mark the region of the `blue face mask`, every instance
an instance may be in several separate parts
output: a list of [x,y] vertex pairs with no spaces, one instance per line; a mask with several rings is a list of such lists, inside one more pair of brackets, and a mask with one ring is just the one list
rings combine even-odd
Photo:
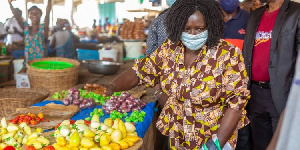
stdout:
[[166,0],[166,1],[169,7],[170,6],[171,7],[176,0]]
[[231,14],[239,7],[239,0],[220,0],[219,3],[221,7],[226,13]]
[[208,31],[206,30],[202,32],[201,33],[196,35],[190,34],[183,32],[181,38],[182,41],[185,46],[191,50],[198,50],[204,46],[207,40],[208,36]]

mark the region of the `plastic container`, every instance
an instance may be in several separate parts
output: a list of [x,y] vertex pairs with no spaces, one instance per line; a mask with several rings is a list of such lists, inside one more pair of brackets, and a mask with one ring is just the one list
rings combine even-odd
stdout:
[[99,56],[100,60],[108,61],[112,61],[117,62],[118,55],[118,51],[114,49],[107,50],[103,49],[99,50]]
[[143,42],[139,41],[135,42],[137,41],[133,41],[129,42],[124,42],[125,47],[126,51],[126,57],[129,58],[138,58],[142,55],[143,55],[142,51],[143,47],[142,46]]
[[17,60],[13,60],[14,70],[14,79],[16,79],[16,74],[22,69],[23,65],[24,59],[15,59]]
[[24,50],[14,50],[12,53],[14,59],[21,59],[23,57],[24,59],[25,55]]
[[81,49],[77,49],[77,52],[78,60],[99,60],[99,54],[98,50],[91,50]]
[[9,72],[10,60],[0,60],[0,83],[1,83],[5,82],[9,80]]

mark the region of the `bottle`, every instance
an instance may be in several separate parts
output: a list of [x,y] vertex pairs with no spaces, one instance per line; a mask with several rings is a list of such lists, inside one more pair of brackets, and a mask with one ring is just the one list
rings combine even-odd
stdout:
[[7,55],[6,46],[7,45],[2,45],[2,56],[6,56]]

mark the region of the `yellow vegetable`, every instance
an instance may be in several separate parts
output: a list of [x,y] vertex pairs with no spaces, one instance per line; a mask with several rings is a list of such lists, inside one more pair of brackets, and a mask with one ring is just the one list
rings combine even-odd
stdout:
[[100,147],[103,149],[101,150],[112,150],[114,149],[110,146],[107,145],[105,146]]
[[111,135],[114,130],[114,129],[109,127],[106,131],[107,133],[105,134]]
[[80,137],[78,132],[74,132],[71,136],[69,142],[70,146],[75,147],[79,146],[80,144]]
[[138,136],[136,132],[130,132],[132,133],[127,132],[127,136]]
[[93,115],[92,119],[90,120],[92,121],[99,122],[99,116],[97,115]]
[[122,138],[125,138],[127,136],[126,132],[127,134],[126,129],[126,128],[124,123],[121,119],[118,124],[118,127],[119,129],[122,133]]
[[100,144],[101,148],[103,146],[109,145],[110,141],[110,139],[109,135],[108,135],[105,133],[104,132],[100,138]]
[[122,132],[118,129],[116,130],[114,130],[111,135],[111,138],[112,142],[116,142],[121,140],[122,138]]
[[36,139],[38,136],[39,135],[35,132],[33,133],[32,134],[28,136],[28,141],[33,140],[31,139]]
[[0,136],[4,134],[7,134],[8,132],[6,128],[1,128],[0,131]]
[[90,150],[103,150],[101,148],[97,147],[93,147],[93,148],[88,149]]
[[24,122],[22,122],[19,126],[21,128],[23,128],[28,125]]
[[78,149],[81,150],[90,150],[87,148],[81,147],[83,148]]
[[25,135],[22,141],[23,146],[25,143],[27,143],[28,137],[28,135]]
[[2,128],[7,128],[7,121],[5,117],[3,117],[1,121],[1,124]]
[[78,120],[74,123],[77,124],[84,124],[84,120]]
[[94,138],[95,143],[96,142],[100,142],[100,139],[101,135],[96,135]]
[[104,124],[108,126],[108,127],[112,127],[113,123],[113,120],[110,118],[108,118],[104,120]]
[[58,150],[61,146],[56,143],[55,142],[52,146],[57,150]]
[[93,141],[86,137],[83,137],[81,140],[81,146],[86,147],[84,148],[89,148],[94,147],[95,143]]
[[59,147],[58,150],[69,150],[69,147],[65,146],[63,147]]
[[120,119],[118,118],[114,120],[114,124],[113,124],[112,128],[117,129],[118,129],[118,127]]
[[77,147],[70,147],[69,150],[79,150],[79,148]]
[[120,144],[116,143],[110,143],[109,146],[111,146],[113,150],[120,150],[121,148]]
[[126,122],[125,125],[127,132],[129,132],[130,133],[135,131],[136,129],[136,128],[132,123]]
[[83,136],[86,137],[91,138],[95,137],[95,133],[90,130],[91,129],[87,129],[85,130],[84,131]]
[[136,143],[140,138],[137,136],[127,136],[125,139],[130,141],[134,143]]
[[4,149],[7,145],[8,144],[2,143],[0,143],[0,150]]
[[59,125],[62,126],[69,126],[70,124],[70,120],[65,120]]
[[134,143],[128,140],[124,139],[121,140],[124,141],[128,143],[129,147],[133,146],[134,144]]
[[67,142],[66,141],[65,137],[61,136],[57,138],[56,137],[56,141],[59,146],[65,146]]
[[9,124],[7,127],[7,131],[10,132],[15,132],[19,130],[19,127],[13,124]]
[[37,141],[42,143],[44,145],[48,146],[50,143],[50,141],[44,137],[42,136],[41,136],[36,139]]
[[37,142],[35,142],[31,145],[35,147],[35,149],[41,149],[43,147],[42,144],[42,143],[35,141]]
[[35,132],[38,133],[43,133],[44,132],[42,128],[37,128]]
[[124,141],[120,141],[116,143],[120,144],[121,148],[121,149],[125,149],[129,147],[129,144],[126,142]]
[[30,127],[26,125],[24,128],[24,132],[28,135],[31,135],[32,133],[31,128]]

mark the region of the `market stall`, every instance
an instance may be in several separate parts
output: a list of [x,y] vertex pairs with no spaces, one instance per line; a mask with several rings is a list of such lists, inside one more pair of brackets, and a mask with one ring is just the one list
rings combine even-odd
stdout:
[[[68,145],[58,144],[59,136],[53,139],[53,136],[47,137],[48,132],[58,132],[57,130],[53,131],[53,130],[59,123],[69,119],[80,122],[79,120],[86,120],[82,122],[90,124],[90,131],[94,130],[95,137],[98,130],[91,128],[91,124],[95,119],[95,114],[99,116],[99,124],[103,124],[107,118],[114,119],[121,118],[126,126],[130,122],[134,122],[135,132],[127,132],[132,136],[138,136],[139,140],[135,141],[136,143],[128,141],[129,138],[123,137],[118,141],[127,141],[127,144],[123,142],[119,143],[114,139],[114,142],[111,141],[108,145],[119,147],[118,144],[121,148],[130,147],[133,149],[149,149],[149,147],[153,147],[153,136],[154,132],[152,120],[155,114],[155,109],[152,94],[148,94],[150,89],[145,90],[144,86],[137,87],[131,90],[131,95],[127,95],[127,97],[135,96],[134,100],[142,99],[138,102],[143,102],[136,111],[126,109],[122,110],[115,108],[115,111],[112,111],[111,105],[103,103],[106,102],[115,103],[122,93],[115,93],[114,98],[105,97],[105,100],[101,99],[101,96],[94,93],[88,87],[84,88],[85,83],[107,84],[122,72],[132,66],[133,61],[126,61],[120,68],[116,74],[111,75],[95,74],[89,73],[85,65],[83,63],[79,68],[78,83],[71,88],[59,91],[55,94],[44,95],[44,99],[40,102],[35,101],[35,104],[17,109],[16,113],[9,115],[6,114],[7,122],[11,121],[7,124],[15,127],[21,128],[18,123],[15,125],[9,124],[13,122],[18,122],[16,118],[22,114],[26,115],[27,113],[31,113],[37,116],[41,112],[46,120],[47,118],[49,122],[45,122],[41,121],[39,126],[28,124],[32,132],[46,138],[44,139],[40,138],[39,140],[43,147],[47,145],[53,145],[59,147],[69,146]],[[64,98],[77,95],[69,94],[74,92],[78,93],[79,90],[79,95],[89,99],[93,98],[95,107],[88,108],[78,106],[74,105],[68,105]],[[53,113],[63,109],[69,114],[66,118],[55,117],[55,113]],[[70,144],[71,134],[62,140]],[[36,133],[40,126],[46,133]],[[94,140],[91,142],[100,147],[100,141]],[[30,143],[27,145],[39,148],[39,144]],[[6,140],[2,146],[12,144]],[[11,146],[21,146],[22,142],[18,143]],[[78,99],[77,98],[71,102],[76,104]],[[43,140],[49,138],[49,144]],[[85,134],[83,133],[80,139],[83,140]],[[51,127],[47,126],[48,127],[42,126],[49,123]],[[127,102],[123,105],[129,107]],[[119,135],[119,131],[113,134]],[[72,106],[74,109],[67,109]],[[103,126],[103,130],[108,127]],[[19,105],[13,105],[17,108]],[[45,142],[47,144],[43,144],[41,141]],[[93,127],[95,127],[95,123],[93,123]],[[152,140],[152,144],[148,142]],[[69,106],[64,106],[65,103]],[[7,85],[6,88],[1,89],[8,89]],[[38,106],[36,107],[29,107],[31,106]],[[62,113],[56,113],[57,115]],[[112,143],[118,143],[116,144],[110,144]],[[105,145],[101,145],[105,148]],[[26,145],[26,143],[22,145]]]

